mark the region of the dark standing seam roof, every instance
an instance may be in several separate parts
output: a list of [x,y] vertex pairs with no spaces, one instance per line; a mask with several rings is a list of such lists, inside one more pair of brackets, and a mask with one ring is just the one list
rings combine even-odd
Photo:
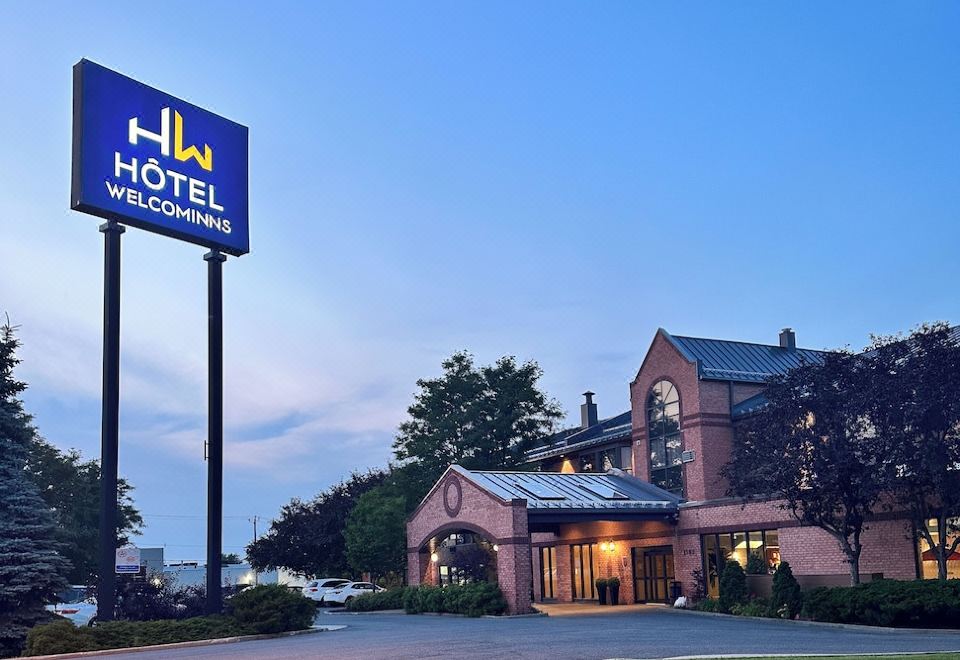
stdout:
[[625,438],[629,438],[632,430],[631,411],[627,411],[613,417],[605,419],[585,429],[574,429],[565,433],[558,439],[553,435],[549,444],[526,451],[526,460],[530,462],[563,455],[568,452],[578,450],[611,442]]
[[679,351],[689,360],[697,363],[699,376],[704,379],[727,380],[761,383],[771,376],[783,374],[803,363],[821,363],[824,351],[800,348],[792,349],[783,348],[778,345],[769,345],[723,340],[678,336],[674,336],[664,331],[664,334]]
[[[680,501],[679,497],[642,480],[622,473],[562,473],[470,471],[455,465],[453,469],[462,473],[477,485],[504,500],[526,499],[528,510],[540,510],[587,511],[621,509],[662,512],[667,513],[676,512]],[[591,485],[608,487],[624,495],[626,499],[607,499],[590,490]],[[560,496],[555,498],[541,499],[534,495],[540,486]]]

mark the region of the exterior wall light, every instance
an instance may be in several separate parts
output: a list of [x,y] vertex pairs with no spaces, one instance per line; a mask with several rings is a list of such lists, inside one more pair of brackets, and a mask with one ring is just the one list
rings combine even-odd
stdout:
[[599,547],[601,551],[606,552],[614,552],[616,548],[615,544],[612,540],[608,542],[601,542]]
[[436,552],[432,552],[430,557],[431,561],[431,562],[436,563],[438,562],[439,558],[438,554]]
[[497,544],[493,544],[492,548],[494,552],[498,552],[499,550],[499,545]]
[[608,548],[607,547],[607,543],[605,542],[601,542],[600,545],[600,550],[604,552],[606,552]]

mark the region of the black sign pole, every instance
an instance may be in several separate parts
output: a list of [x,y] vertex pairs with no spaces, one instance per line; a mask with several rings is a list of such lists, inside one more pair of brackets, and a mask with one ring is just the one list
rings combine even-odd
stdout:
[[112,220],[100,226],[105,242],[104,277],[104,317],[103,340],[101,474],[99,534],[99,570],[97,590],[97,617],[99,621],[111,621],[114,617],[116,579],[115,568],[116,535],[118,515],[118,496],[117,492],[118,470],[120,306],[121,236],[126,229]]
[[218,613],[222,610],[221,579],[223,469],[223,382],[222,337],[222,264],[227,258],[216,249],[203,256],[208,266],[208,429],[207,539],[206,608],[208,614]]

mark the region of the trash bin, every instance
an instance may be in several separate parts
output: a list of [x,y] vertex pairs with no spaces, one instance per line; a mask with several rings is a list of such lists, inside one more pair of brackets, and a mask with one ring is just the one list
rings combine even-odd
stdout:
[[674,580],[670,584],[671,600],[676,601],[682,594],[682,582]]

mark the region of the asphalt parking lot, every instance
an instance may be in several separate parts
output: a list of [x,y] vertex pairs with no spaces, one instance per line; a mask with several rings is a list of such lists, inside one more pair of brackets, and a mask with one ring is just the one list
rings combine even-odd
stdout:
[[563,616],[500,619],[376,614],[319,613],[318,624],[347,624],[347,629],[294,637],[172,650],[114,655],[110,658],[257,658],[506,658],[657,658],[696,654],[847,653],[861,652],[960,651],[960,633],[915,631],[889,632],[804,625],[782,621],[710,616],[671,611],[665,607]]

